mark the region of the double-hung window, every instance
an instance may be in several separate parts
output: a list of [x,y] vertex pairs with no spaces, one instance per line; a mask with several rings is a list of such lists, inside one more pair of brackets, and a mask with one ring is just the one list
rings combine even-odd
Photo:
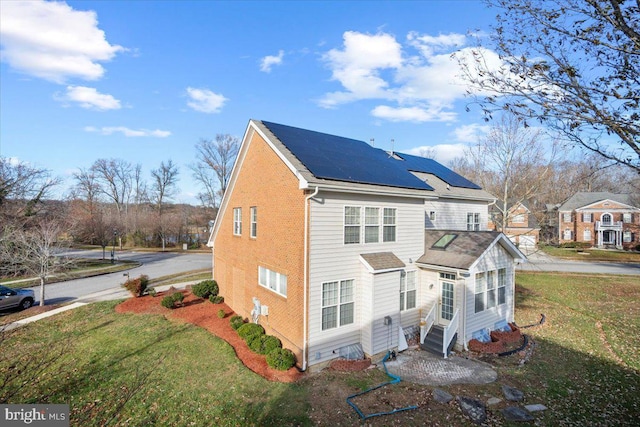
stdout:
[[374,207],[365,207],[365,243],[375,243],[379,242],[379,234],[380,212],[380,208]]
[[507,277],[505,268],[498,269],[498,305],[506,303],[506,289]]
[[583,222],[586,223],[591,223],[592,221],[592,214],[590,213],[583,213]]
[[476,273],[475,280],[475,313],[481,312],[486,308],[485,304],[486,286],[486,275],[483,271],[482,273]]
[[403,271],[401,275],[400,296],[400,310],[402,311],[415,308],[416,306],[416,271],[411,271],[405,272]]
[[322,283],[322,330],[326,330],[354,323],[354,279],[329,282]]
[[487,274],[487,284],[486,282],[487,289],[486,308],[492,308],[496,306],[496,297],[497,297],[496,293],[497,289],[496,290],[495,275],[495,271],[488,271]]
[[623,222],[626,223],[631,223],[633,218],[631,213],[623,213]]
[[242,234],[242,208],[237,207],[239,208],[233,208],[233,234],[239,236]]
[[285,297],[287,296],[287,276],[276,272],[261,266],[259,266],[259,284],[264,287],[269,289]]
[[355,244],[360,243],[361,207],[349,206],[345,206],[344,215],[344,244]]
[[255,238],[257,237],[257,207],[251,207],[250,210],[250,237]]
[[396,208],[383,208],[383,242],[396,242]]
[[480,214],[478,213],[467,213],[467,230],[470,231],[479,231],[480,229]]

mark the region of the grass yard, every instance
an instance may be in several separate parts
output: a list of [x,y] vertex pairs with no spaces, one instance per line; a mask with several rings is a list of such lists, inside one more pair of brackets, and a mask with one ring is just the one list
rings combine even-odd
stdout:
[[552,246],[543,246],[540,250],[552,256],[564,259],[568,259],[580,261],[618,262],[627,262],[640,263],[640,252],[624,251],[611,250],[593,249],[560,248]]
[[[135,426],[152,425],[193,426],[291,426],[296,425],[353,426],[363,424],[344,399],[349,395],[386,380],[384,373],[376,369],[359,372],[326,371],[307,375],[297,384],[283,384],[266,381],[243,366],[229,345],[200,328],[154,315],[118,314],[114,312],[115,301],[90,305],[30,325],[4,336],[0,346],[0,384],[9,379],[0,389],[0,403],[70,403],[72,413],[71,426]],[[516,322],[521,325],[535,322],[543,312],[547,317],[545,325],[523,330],[535,341],[535,349],[527,363],[521,365],[519,356],[485,358],[498,371],[498,382],[486,385],[456,385],[440,387],[455,395],[462,395],[486,401],[491,397],[502,397],[500,387],[504,384],[520,388],[525,394],[525,404],[542,403],[549,409],[535,415],[535,426],[591,426],[636,425],[640,415],[640,284],[639,277],[525,272],[517,275]],[[366,420],[366,426],[412,425],[457,426],[473,425],[455,406],[436,403],[430,396],[434,388],[403,382],[377,390],[371,398],[370,414],[383,402],[390,409],[416,404],[418,409]],[[499,411],[508,405],[504,402],[488,407],[488,426],[509,425]],[[14,379],[17,370],[24,374]],[[29,362],[42,365],[39,370]]]

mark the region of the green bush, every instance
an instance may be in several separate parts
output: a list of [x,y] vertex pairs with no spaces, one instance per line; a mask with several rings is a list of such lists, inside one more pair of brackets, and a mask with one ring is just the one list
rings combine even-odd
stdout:
[[208,298],[212,295],[217,297],[219,290],[216,280],[205,280],[193,285],[192,289],[192,293],[198,297],[203,298]]
[[260,354],[268,354],[273,350],[282,347],[281,341],[276,337],[268,335],[253,335],[247,343],[250,349],[254,352]]
[[235,315],[230,318],[230,322],[231,326],[235,331],[245,323],[242,317],[243,316]]
[[161,303],[162,306],[168,308],[172,309],[176,307],[178,304],[182,303],[184,296],[181,292],[177,292],[170,295],[165,296],[162,300]]
[[224,310],[223,309],[219,309],[221,310],[218,310],[217,314],[218,318],[222,319],[223,318],[227,315],[226,314]]
[[157,291],[152,287],[148,288],[147,289],[148,294],[152,296],[152,297],[156,297],[157,295]]
[[287,370],[295,365],[295,356],[291,350],[283,348],[277,348],[272,350],[267,354],[266,359],[268,366],[275,369],[280,370]]
[[561,244],[559,247],[562,248],[570,248],[583,249],[591,247],[591,243],[587,242],[566,242]]
[[219,295],[213,296],[215,295],[210,295],[209,297],[209,301],[214,304],[220,304],[224,302],[224,297],[223,297]]
[[237,330],[238,335],[242,338],[247,342],[251,339],[250,338],[256,335],[261,335],[265,333],[264,328],[260,325],[253,323],[246,323],[239,327]]
[[134,297],[139,297],[143,296],[149,282],[149,278],[145,275],[142,275],[137,278],[131,279],[129,278],[122,286],[126,288]]

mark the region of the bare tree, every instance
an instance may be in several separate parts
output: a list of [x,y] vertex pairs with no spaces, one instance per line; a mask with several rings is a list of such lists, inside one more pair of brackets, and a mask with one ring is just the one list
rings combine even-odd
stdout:
[[172,198],[177,190],[176,186],[179,172],[178,167],[169,159],[167,163],[161,162],[160,167],[151,171],[152,179],[151,198],[156,208],[158,217],[158,231],[162,244],[162,249],[165,250],[166,237],[165,234],[165,224],[163,220],[163,209],[165,201]]
[[552,2],[541,0],[484,0],[488,5],[498,9],[497,22],[492,38],[493,47],[498,53],[501,66],[496,66],[496,59],[480,45],[473,51],[471,60],[463,55],[459,56],[464,74],[472,86],[470,93],[483,94],[479,101],[488,119],[496,111],[507,110],[524,120],[537,120],[557,131],[571,143],[588,151],[597,153],[610,161],[625,165],[640,173],[640,18],[640,2],[636,0],[560,0]]
[[90,170],[100,182],[100,189],[103,194],[116,205],[117,212],[120,215],[125,211],[130,200],[132,189],[132,183],[134,168],[131,163],[121,159],[99,159],[95,161]]
[[477,174],[476,180],[483,188],[497,197],[496,207],[498,212],[497,225],[500,230],[505,230],[510,219],[510,209],[515,203],[528,201],[538,193],[544,186],[557,155],[556,144],[552,142],[545,146],[540,130],[523,127],[521,121],[515,116],[506,113],[490,130],[484,139],[467,150],[467,155],[471,163],[471,169],[482,172]]
[[[223,195],[228,185],[232,170],[239,148],[239,142],[238,138],[227,134],[217,134],[215,140],[202,139],[196,144],[197,160],[195,164],[191,166],[194,178],[204,187],[205,192],[200,198],[208,203],[210,207],[216,207],[215,203],[219,196]],[[217,177],[217,185],[214,184]]]
[[10,218],[33,215],[39,203],[50,195],[51,189],[60,183],[60,179],[52,177],[48,170],[33,167],[23,162],[17,162],[5,157],[0,157],[0,218],[4,217],[4,221],[8,221]]

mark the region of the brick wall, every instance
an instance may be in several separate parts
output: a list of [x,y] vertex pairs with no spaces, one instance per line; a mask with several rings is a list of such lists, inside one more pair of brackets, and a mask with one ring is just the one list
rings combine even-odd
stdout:
[[[305,195],[303,190],[298,189],[298,180],[276,154],[258,134],[254,133],[248,146],[239,174],[231,191],[229,202],[221,219],[220,227],[214,242],[214,274],[226,303],[238,314],[250,318],[253,307],[253,297],[257,297],[262,305],[268,306],[269,316],[260,316],[259,323],[265,327],[266,332],[281,339],[283,346],[295,352],[300,363],[303,343],[304,225],[304,211]],[[258,265],[287,276],[287,297],[282,296],[258,284]],[[233,236],[233,208],[242,208],[242,236]],[[257,238],[250,238],[250,207],[257,207]]]

